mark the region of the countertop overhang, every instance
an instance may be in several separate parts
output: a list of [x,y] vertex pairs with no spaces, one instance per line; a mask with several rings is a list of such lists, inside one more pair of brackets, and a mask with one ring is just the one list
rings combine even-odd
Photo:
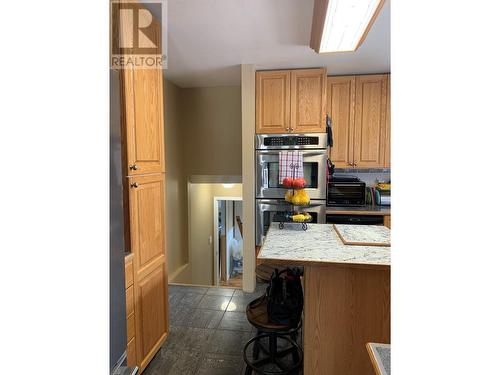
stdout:
[[306,265],[342,266],[372,268],[390,268],[390,247],[349,245],[344,245],[331,224],[308,224],[308,228],[305,232],[300,224],[286,223],[284,229],[279,229],[278,223],[272,223],[268,231],[258,257],[261,262],[266,263],[308,266]]

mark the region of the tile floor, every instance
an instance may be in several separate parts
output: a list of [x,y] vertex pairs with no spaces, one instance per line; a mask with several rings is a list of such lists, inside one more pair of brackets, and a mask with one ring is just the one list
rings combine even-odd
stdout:
[[256,292],[252,293],[246,293],[241,290],[187,286],[169,285],[170,334],[166,342],[142,374],[147,375],[236,375],[243,374],[245,368],[242,354],[245,343],[256,334],[256,329],[247,322],[245,310],[248,303],[264,293],[266,284],[257,284]]

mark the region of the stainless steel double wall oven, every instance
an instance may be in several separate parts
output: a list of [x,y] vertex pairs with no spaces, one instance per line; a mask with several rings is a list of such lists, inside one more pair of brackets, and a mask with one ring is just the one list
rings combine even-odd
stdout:
[[304,177],[307,182],[306,190],[311,200],[310,206],[301,211],[309,212],[313,218],[313,222],[320,223],[325,223],[327,175],[327,138],[326,133],[312,133],[310,134],[258,134],[255,141],[256,149],[255,154],[256,188],[256,245],[260,246],[276,213],[286,211],[289,207],[284,200],[284,196],[287,189],[279,182],[279,152],[285,150],[299,150],[303,152],[304,172]]

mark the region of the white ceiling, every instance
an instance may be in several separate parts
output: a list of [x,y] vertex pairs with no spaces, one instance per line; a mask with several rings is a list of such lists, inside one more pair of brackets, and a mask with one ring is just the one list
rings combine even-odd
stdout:
[[[309,43],[314,0],[168,0],[168,47],[166,77],[181,87],[199,87],[240,85],[240,64],[255,64],[258,69],[298,68],[305,67],[327,67],[329,75],[390,72],[390,1],[386,0],[385,4],[362,46],[355,52],[319,55],[309,48]],[[167,37],[164,22],[163,39]]]

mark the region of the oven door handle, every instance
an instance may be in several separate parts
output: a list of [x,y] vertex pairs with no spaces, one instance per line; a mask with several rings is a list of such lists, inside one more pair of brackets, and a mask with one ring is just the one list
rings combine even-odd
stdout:
[[263,186],[265,188],[269,188],[269,174],[268,167],[266,166],[264,166],[262,170]]
[[262,188],[269,188],[269,173],[267,163],[260,161],[258,165],[258,170],[260,171]]
[[340,182],[340,183],[335,182],[331,185],[333,185],[333,187],[362,187],[362,184],[357,183],[344,183]]

